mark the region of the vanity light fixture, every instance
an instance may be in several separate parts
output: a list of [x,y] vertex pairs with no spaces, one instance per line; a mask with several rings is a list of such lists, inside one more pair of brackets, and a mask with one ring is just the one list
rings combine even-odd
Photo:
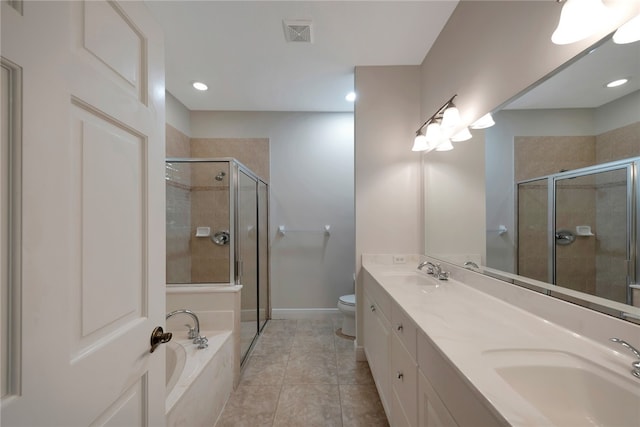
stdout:
[[414,140],[414,145],[413,143],[412,151],[425,151],[429,150],[429,146],[427,142],[426,136],[422,134],[418,131]]
[[[466,126],[460,129],[463,124],[460,118],[460,114],[453,101],[457,95],[455,95],[442,106],[426,121],[417,129],[412,151],[448,151],[454,148],[451,142],[465,141],[473,137]],[[426,126],[425,134],[422,133]]]
[[496,124],[492,117],[491,113],[488,113],[483,116],[470,125],[471,130],[472,129],[483,129],[488,128]]
[[618,79],[610,82],[605,85],[608,88],[614,88],[625,84],[630,80],[627,78],[621,78],[623,79]]
[[453,135],[450,139],[453,142],[459,142],[468,140],[472,138],[472,135],[467,127],[464,127],[462,130]]
[[200,91],[204,91],[208,90],[208,86],[204,83],[196,81],[197,82],[193,82],[192,85],[195,89]]
[[635,42],[640,40],[640,14],[623,25],[614,33],[613,38],[614,43],[619,44],[625,44]]
[[557,0],[558,3],[564,2],[561,12],[560,19],[557,27],[551,37],[552,42],[559,45],[570,44],[584,39],[597,32],[600,27],[608,21],[611,14],[609,9],[602,2],[602,0]]

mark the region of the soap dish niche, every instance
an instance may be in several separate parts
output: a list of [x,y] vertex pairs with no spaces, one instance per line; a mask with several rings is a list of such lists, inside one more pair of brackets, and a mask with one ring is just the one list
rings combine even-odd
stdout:
[[595,236],[592,232],[591,227],[586,225],[578,225],[580,226],[576,226],[576,235],[579,236]]

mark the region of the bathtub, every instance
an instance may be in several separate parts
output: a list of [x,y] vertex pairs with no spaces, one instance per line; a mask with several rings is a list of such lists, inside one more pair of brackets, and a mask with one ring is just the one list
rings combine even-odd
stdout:
[[166,404],[165,409],[167,422],[167,426],[213,426],[218,418],[233,388],[234,375],[233,344],[231,331],[201,331],[208,339],[209,348],[200,349],[182,332],[175,334],[173,340],[166,344]]

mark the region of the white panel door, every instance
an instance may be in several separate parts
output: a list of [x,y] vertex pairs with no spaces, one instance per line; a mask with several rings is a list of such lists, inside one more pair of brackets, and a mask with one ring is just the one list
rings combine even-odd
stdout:
[[155,326],[164,324],[165,255],[164,162],[164,64],[162,35],[142,2],[25,1],[21,13],[3,0],[1,55],[22,69],[22,194],[21,339],[19,380],[2,403],[2,426],[164,426],[164,348],[150,354],[150,335]]

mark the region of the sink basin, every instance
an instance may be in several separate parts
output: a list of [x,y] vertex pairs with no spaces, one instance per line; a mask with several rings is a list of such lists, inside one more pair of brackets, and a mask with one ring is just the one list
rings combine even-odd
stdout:
[[404,286],[416,286],[420,288],[425,292],[429,292],[436,289],[441,285],[435,279],[418,272],[406,271],[408,272],[390,272],[382,274],[386,283]]
[[625,371],[618,374],[579,356],[559,351],[523,350],[496,351],[485,352],[491,358],[496,372],[508,385],[554,424],[560,426],[610,426],[623,427],[640,425],[640,382]]

